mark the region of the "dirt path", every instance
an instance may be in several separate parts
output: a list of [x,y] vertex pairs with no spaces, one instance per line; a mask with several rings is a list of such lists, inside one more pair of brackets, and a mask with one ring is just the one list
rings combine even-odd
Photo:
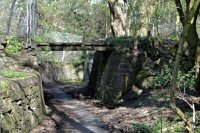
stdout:
[[50,83],[49,83],[47,87],[44,88],[46,102],[49,107],[49,113],[47,117],[45,117],[41,125],[32,131],[31,133],[47,133],[45,132],[52,133],[102,133],[108,133],[108,130],[106,130],[105,125],[103,125],[97,117],[85,109],[85,107],[81,105],[75,100],[61,90],[60,88],[62,88],[67,85],[57,85]]

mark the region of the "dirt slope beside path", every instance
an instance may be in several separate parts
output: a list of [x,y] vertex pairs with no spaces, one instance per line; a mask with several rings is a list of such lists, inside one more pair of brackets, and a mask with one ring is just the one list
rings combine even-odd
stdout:
[[47,87],[43,90],[45,91],[47,105],[49,106],[49,113],[47,117],[44,120],[42,124],[31,132],[32,133],[47,133],[45,132],[54,133],[108,133],[108,130],[106,130],[105,125],[103,125],[97,117],[88,111],[86,110],[84,106],[79,105],[79,103],[61,90],[62,89],[59,89],[64,87],[61,85],[55,85],[51,83],[49,83]]

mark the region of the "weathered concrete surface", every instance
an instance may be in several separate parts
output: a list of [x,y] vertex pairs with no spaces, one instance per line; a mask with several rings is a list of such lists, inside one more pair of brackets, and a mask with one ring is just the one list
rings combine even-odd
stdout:
[[24,78],[12,79],[2,79],[0,82],[2,94],[2,116],[1,127],[2,132],[19,133],[24,133],[28,132],[39,124],[46,113],[42,87],[41,82],[41,78],[37,75],[32,75]]
[[76,68],[71,64],[65,64],[59,63],[55,64],[47,62],[43,62],[42,64],[41,62],[40,68],[40,72],[42,76],[43,82],[48,82],[50,81],[62,83],[67,81],[70,80],[83,80],[83,71]]

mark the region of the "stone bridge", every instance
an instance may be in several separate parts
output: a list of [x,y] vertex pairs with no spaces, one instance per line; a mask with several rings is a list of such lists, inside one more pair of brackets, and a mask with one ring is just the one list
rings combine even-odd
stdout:
[[[121,90],[125,90],[127,91],[131,88],[132,84],[132,80],[130,74],[131,76],[134,71],[131,69],[133,68],[132,63],[132,56],[134,48],[137,48],[136,46],[134,47],[134,43],[127,47],[126,45],[118,45],[113,42],[103,41],[94,41],[96,42],[92,42],[70,43],[24,43],[23,45],[25,50],[30,51],[28,52],[35,51],[84,51],[82,50],[88,51],[90,50],[95,51],[92,69],[89,79],[87,95],[91,95],[96,97],[100,97],[103,99],[105,99],[105,103],[112,104],[116,104],[117,102],[116,98],[113,98],[117,96],[117,99],[121,98],[123,93]],[[108,98],[110,94],[107,94],[107,93],[111,93],[103,91],[108,88],[108,86],[115,89],[114,91],[113,89],[112,97]],[[0,43],[5,47],[7,46],[7,42],[2,42],[4,43]],[[135,55],[138,52],[134,52]]]
[[[120,104],[121,101],[128,92],[138,86],[144,87],[148,86],[148,78],[152,76],[155,70],[160,66],[166,62],[169,63],[169,62],[173,63],[173,56],[175,55],[173,51],[176,51],[175,43],[170,41],[164,41],[161,43],[155,40],[145,39],[139,39],[127,38],[123,39],[117,38],[110,41],[101,41],[86,43],[87,42],[75,43],[26,43],[23,47],[29,51],[72,51],[91,50],[96,51],[94,55],[93,60],[92,70],[89,78],[88,89],[85,94],[96,97],[102,100],[104,103],[112,105]],[[6,43],[2,43],[5,47],[6,47]],[[164,54],[166,56],[161,56]]]
[[115,105],[120,103],[120,99],[122,99],[125,93],[131,90],[134,80],[136,62],[139,55],[138,46],[138,41],[125,41],[127,44],[123,42],[113,41],[100,41],[91,42],[71,43],[37,43],[39,44],[33,43],[27,43],[24,48],[30,51],[34,50],[39,51],[80,51],[84,50],[89,51],[89,50],[96,51],[93,58],[93,62],[92,69],[89,79],[88,88],[85,95],[88,95],[99,98],[106,104]]

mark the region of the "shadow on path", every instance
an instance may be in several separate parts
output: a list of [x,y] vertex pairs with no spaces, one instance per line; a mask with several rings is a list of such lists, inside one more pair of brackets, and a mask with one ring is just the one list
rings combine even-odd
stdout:
[[53,120],[56,124],[56,132],[59,133],[85,133],[108,133],[108,131],[98,118],[94,115],[88,111],[75,100],[73,99],[68,95],[64,93],[61,89],[64,85],[57,85],[50,83],[49,85],[44,88],[44,90],[46,102],[51,109],[52,110],[49,115]]

